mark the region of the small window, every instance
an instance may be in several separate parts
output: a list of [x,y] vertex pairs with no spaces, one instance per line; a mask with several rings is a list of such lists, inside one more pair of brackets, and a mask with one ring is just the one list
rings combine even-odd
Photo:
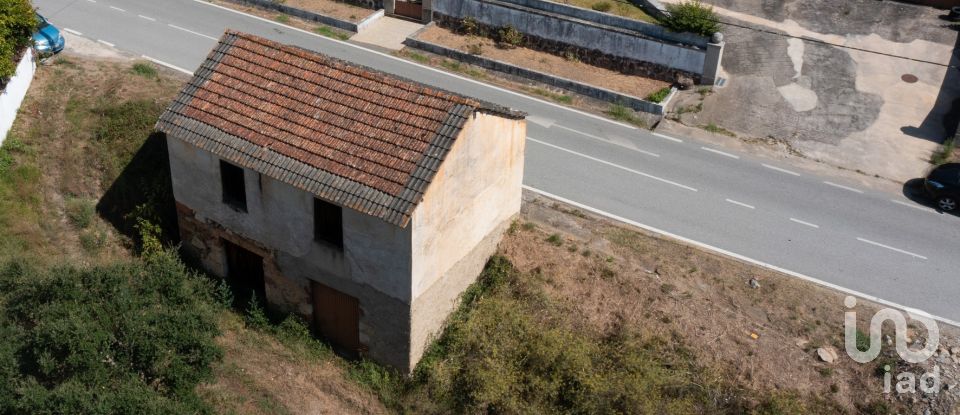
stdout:
[[342,249],[343,245],[342,216],[342,207],[318,199],[314,199],[314,230],[315,240],[329,243],[337,247]]
[[246,197],[244,175],[244,169],[222,160],[220,162],[220,168],[223,196],[223,202],[238,210],[245,212],[247,211]]

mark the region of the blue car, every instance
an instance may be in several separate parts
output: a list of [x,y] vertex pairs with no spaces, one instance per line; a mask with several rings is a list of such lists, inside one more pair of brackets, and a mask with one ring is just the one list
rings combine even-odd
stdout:
[[48,22],[43,16],[36,14],[38,22],[38,29],[33,35],[33,39],[35,48],[40,55],[48,55],[57,53],[63,50],[65,46],[65,39],[57,28]]

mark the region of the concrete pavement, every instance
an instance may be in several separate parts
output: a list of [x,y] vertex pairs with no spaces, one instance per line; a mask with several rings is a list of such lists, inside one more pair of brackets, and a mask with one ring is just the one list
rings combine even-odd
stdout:
[[867,189],[837,177],[823,176],[809,170],[683,137],[667,137],[427,67],[350,44],[326,38],[196,0],[169,0],[161,3],[142,0],[35,0],[35,5],[59,27],[189,71],[199,65],[224,29],[232,28],[325,53],[422,82],[526,111],[530,114],[525,185],[617,217],[693,241],[871,297],[931,312],[945,320],[960,320],[960,285],[955,281],[960,259],[953,247],[960,238],[959,217],[938,214],[896,194]]

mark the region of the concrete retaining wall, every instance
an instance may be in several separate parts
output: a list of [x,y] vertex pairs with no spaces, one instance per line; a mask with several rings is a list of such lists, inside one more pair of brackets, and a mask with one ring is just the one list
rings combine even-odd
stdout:
[[423,41],[416,38],[417,33],[406,39],[404,43],[408,46],[491,70],[529,79],[603,101],[621,104],[637,111],[645,112],[661,116],[665,114],[665,107],[676,91],[674,89],[662,103],[655,103],[639,98],[583,83],[552,75],[524,68],[511,64],[479,56],[466,53],[440,45]]
[[703,48],[707,46],[709,39],[692,33],[679,33],[671,31],[662,26],[638,20],[626,18],[611,14],[550,1],[538,0],[500,0],[505,2],[574,18],[603,25],[620,28],[640,33],[655,39]]
[[248,5],[256,7],[278,11],[282,13],[312,21],[340,29],[358,33],[362,31],[373,22],[384,16],[384,12],[381,8],[361,21],[356,23],[297,8],[290,7],[278,2],[270,0],[229,0],[236,3]]
[[[439,16],[456,19],[471,17],[479,23],[495,27],[512,26],[529,36],[555,42],[560,42],[584,49],[597,50],[607,54],[642,62],[647,62],[698,75],[703,74],[706,63],[706,40],[695,40],[684,34],[670,34],[672,40],[683,36],[689,43],[666,39],[659,39],[636,29],[642,27],[648,32],[653,32],[654,28],[646,28],[642,22],[625,23],[617,17],[539,0],[433,0],[433,11],[435,18]],[[627,29],[625,25],[632,25],[635,29]]]
[[16,71],[6,85],[4,90],[0,94],[0,145],[4,141],[16,118],[19,109],[33,79],[36,69],[36,64],[33,59],[33,50],[28,47],[17,66]]

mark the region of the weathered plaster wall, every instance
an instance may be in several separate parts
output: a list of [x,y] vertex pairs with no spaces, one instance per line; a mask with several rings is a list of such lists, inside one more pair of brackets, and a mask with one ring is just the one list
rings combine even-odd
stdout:
[[520,210],[526,128],[525,120],[512,120],[477,112],[474,118],[468,121],[414,213],[410,225],[413,229],[413,255],[412,292],[413,302],[411,342],[411,361],[418,361],[430,337],[438,331],[464,289],[475,280],[489,256],[494,252],[503,232]]
[[[407,346],[409,337],[410,317],[411,227],[400,228],[371,216],[348,209],[343,209],[344,245],[343,252],[313,239],[313,195],[245,168],[247,213],[239,212],[223,203],[219,171],[219,158],[170,136],[168,140],[174,196],[179,204],[192,210],[200,229],[196,238],[184,236],[184,243],[197,250],[205,266],[213,272],[224,276],[223,251],[219,238],[223,237],[241,245],[252,244],[265,248],[253,252],[265,251],[265,261],[288,281],[267,278],[267,297],[272,302],[295,301],[288,309],[312,319],[312,304],[309,296],[309,280],[317,281],[359,299],[361,311],[360,339],[372,358],[401,368],[409,366]],[[306,297],[300,294],[303,289],[308,293]]]

